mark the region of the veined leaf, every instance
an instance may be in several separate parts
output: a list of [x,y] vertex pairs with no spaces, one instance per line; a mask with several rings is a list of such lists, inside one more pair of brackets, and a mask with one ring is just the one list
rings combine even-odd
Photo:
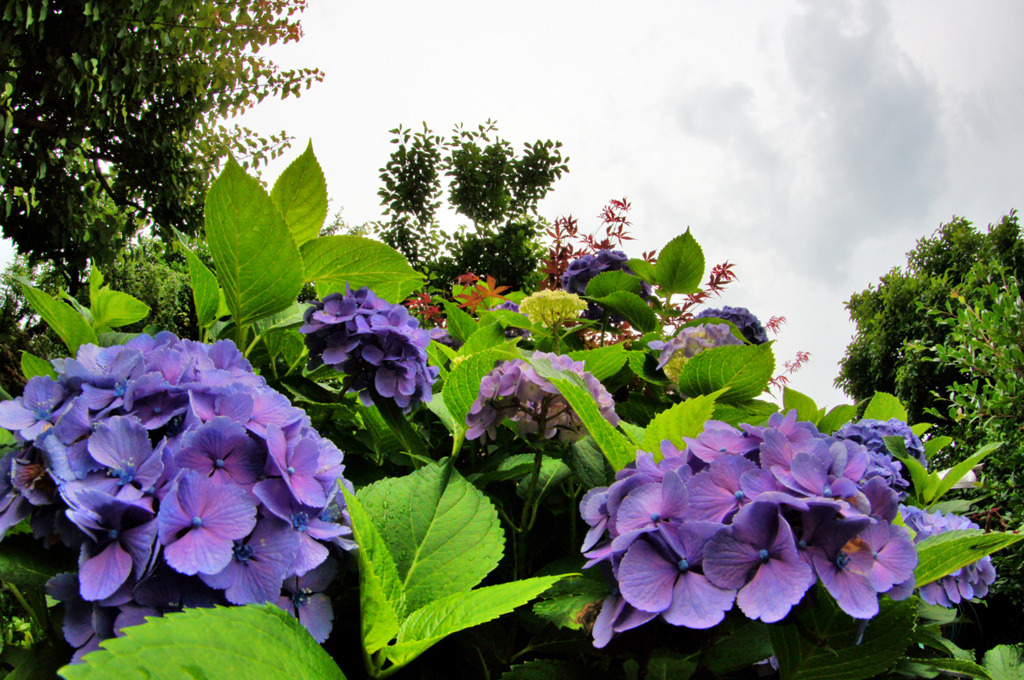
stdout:
[[628,358],[627,353],[622,344],[613,344],[608,346],[570,352],[569,356],[575,361],[584,361],[585,370],[591,373],[599,380],[604,381],[617,373],[625,364]]
[[195,254],[182,243],[179,248],[184,255],[188,264],[190,280],[198,323],[201,328],[207,328],[216,320],[221,294],[216,277]]
[[434,644],[450,634],[490,621],[528,602],[560,580],[562,575],[525,579],[481,588],[467,592],[458,592],[441,599],[432,601],[410,615],[403,623],[399,631],[397,643],[387,649],[387,656],[397,665],[404,665]]
[[802,421],[808,421],[814,423],[818,423],[818,408],[812,398],[788,387],[784,387],[783,394],[783,412],[787,412],[794,409],[797,410],[798,419]]
[[841,404],[831,409],[822,417],[818,423],[818,427],[819,431],[825,434],[831,434],[856,417],[857,407],[849,404]]
[[917,586],[921,587],[937,580],[992,553],[1010,546],[1024,539],[1024,534],[1016,534],[1008,532],[986,532],[972,529],[951,531],[928,537],[916,545],[920,561],[915,571]]
[[601,272],[587,283],[586,290],[586,296],[596,298],[606,296],[618,291],[629,292],[639,296],[642,292],[642,279],[621,270]]
[[969,472],[991,453],[1001,446],[1001,442],[987,445],[965,460],[961,462],[949,470],[937,484],[933,494],[927,501],[931,502],[940,498],[947,492]]
[[273,604],[229,607],[194,608],[149,619],[145,624],[124,629],[124,637],[111,638],[101,643],[102,649],[86,655],[82,663],[62,667],[58,673],[67,680],[97,680],[110,678],[164,680],[179,680],[186,677],[231,680],[276,680],[280,678],[321,678],[325,680],[344,680],[344,675],[327,653],[319,646],[297,620]]
[[387,645],[397,634],[399,626],[399,616],[403,607],[403,597],[402,586],[394,560],[377,528],[358,499],[342,485],[341,490],[344,495],[350,515],[353,529],[353,537],[359,546],[357,553],[360,576],[360,602],[363,645],[367,653],[371,654]]
[[503,554],[504,538],[495,508],[484,494],[467,481],[448,464],[437,463],[420,469],[405,477],[384,479],[363,489],[359,494],[360,501],[372,516],[395,561],[405,600],[404,612],[412,612],[430,602],[474,587],[495,567]]
[[276,181],[271,191],[271,197],[284,218],[285,222],[297,245],[301,246],[319,235],[328,211],[327,188],[322,170],[313,152],[311,140],[303,153],[289,165]]
[[652,332],[658,325],[657,319],[649,305],[644,300],[634,293],[623,291],[614,291],[601,297],[593,297],[587,294],[586,299],[591,300],[602,306],[606,311],[616,314],[626,320],[635,328],[643,332]]
[[22,351],[20,364],[23,373],[27,380],[40,375],[48,376],[56,380],[57,375],[51,363],[26,351]]
[[206,236],[215,265],[216,273],[235,324],[244,325],[284,309],[293,304],[304,283],[302,257],[279,211],[257,180],[248,176],[234,160],[229,158],[224,170],[211,186],[206,199]]
[[697,292],[703,277],[705,262],[703,251],[687,228],[687,231],[671,240],[660,252],[655,269],[657,283],[663,292],[670,294],[688,294]]
[[66,345],[71,357],[75,357],[80,346],[87,343],[98,344],[98,339],[96,333],[86,320],[69,306],[58,301],[46,293],[32,286],[26,280],[21,280],[23,294],[33,308],[50,326]]
[[660,449],[662,441],[667,439],[681,451],[686,445],[684,437],[697,437],[703,430],[706,422],[714,416],[716,394],[695,397],[679,403],[660,413],[653,419],[644,432],[642,450],[654,453],[655,460],[659,460],[663,457]]
[[691,397],[705,394],[711,394],[725,388],[729,389],[717,399],[722,402],[733,403],[756,398],[766,390],[775,367],[774,357],[770,342],[760,345],[724,346],[705,350],[688,360],[682,369],[678,382],[680,390]]
[[90,309],[93,320],[94,329],[99,333],[134,323],[147,317],[150,312],[149,306],[129,294],[112,290],[108,287],[103,285],[103,278],[99,269],[93,265],[90,275]]
[[908,417],[906,410],[898,398],[888,393],[876,391],[864,412],[863,419],[873,419],[885,421],[894,418],[906,422]]
[[470,314],[451,302],[445,301],[443,305],[445,309],[449,332],[456,340],[465,343],[476,331],[478,327],[478,323]]
[[318,294],[322,297],[333,292],[345,292],[346,283],[354,291],[366,285],[380,298],[392,303],[401,302],[422,285],[423,276],[410,267],[407,260],[397,251],[381,242],[353,235],[335,235],[316,238],[304,244],[301,249],[305,270],[305,280],[315,282]]

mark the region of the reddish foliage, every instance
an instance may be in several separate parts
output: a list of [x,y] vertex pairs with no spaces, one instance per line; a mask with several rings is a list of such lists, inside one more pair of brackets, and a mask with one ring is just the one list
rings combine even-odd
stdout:
[[510,286],[496,286],[496,281],[493,276],[487,275],[485,283],[479,283],[473,288],[466,292],[455,296],[455,297],[466,301],[458,306],[462,308],[468,307],[471,312],[475,313],[479,305],[488,299],[505,300],[501,293],[508,289]]
[[782,388],[789,382],[789,376],[793,374],[801,368],[810,358],[810,353],[805,351],[797,351],[794,360],[784,362],[784,371],[770,380],[771,387]]
[[[562,276],[572,261],[588,254],[595,254],[599,251],[616,248],[628,240],[634,240],[627,232],[627,228],[632,226],[626,215],[632,206],[625,198],[620,200],[613,199],[603,208],[599,216],[603,222],[592,234],[580,234],[577,220],[571,216],[558,218],[546,233],[552,241],[547,257],[542,262],[541,272],[548,276],[540,287],[551,289],[560,288]],[[601,229],[605,230],[602,238],[598,236]],[[645,252],[645,260],[650,255]]]
[[781,326],[787,323],[786,317],[782,316],[773,316],[765,323],[765,327],[773,333],[777,335],[781,331]]
[[425,321],[432,322],[436,325],[443,326],[444,319],[439,305],[435,304],[433,299],[428,293],[421,293],[409,297],[403,303],[411,313],[418,316]]

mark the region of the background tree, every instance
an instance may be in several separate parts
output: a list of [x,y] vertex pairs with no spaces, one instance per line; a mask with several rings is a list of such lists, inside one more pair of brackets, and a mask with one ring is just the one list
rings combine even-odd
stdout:
[[[524,144],[522,154],[517,154],[509,142],[497,136],[497,126],[490,120],[473,131],[457,126],[449,138],[434,134],[427,126],[415,134],[401,126],[391,131],[397,148],[381,172],[382,187],[379,191],[388,221],[375,224],[381,239],[404,254],[413,266],[425,272],[437,286],[447,287],[461,274],[491,275],[501,284],[516,289],[526,289],[544,251],[537,240],[544,225],[536,207],[567,169],[567,159],[560,154],[561,143],[550,140]],[[455,212],[473,222],[450,236],[437,223],[437,211],[441,204],[443,178],[447,178],[448,203]]]
[[[944,344],[951,329],[940,318],[923,313],[921,309],[944,309],[952,290],[962,286],[972,267],[979,261],[988,261],[1008,268],[1011,274],[1019,278],[1024,271],[1024,249],[1016,213],[1012,212],[985,232],[977,231],[967,219],[957,217],[942,226],[930,237],[920,239],[913,250],[907,253],[907,269],[896,267],[880,279],[879,285],[852,295],[846,306],[856,326],[855,334],[842,359],[836,384],[857,402],[869,398],[877,390],[895,394],[906,404],[912,421],[935,420],[925,414],[929,408],[945,413],[945,404],[933,394],[946,395],[952,385],[961,379],[960,369],[948,363],[938,362],[924,349]],[[955,424],[947,420],[942,425],[955,429]]]
[[106,265],[140,228],[147,224],[166,237],[173,227],[192,234],[202,225],[203,199],[214,169],[229,152],[252,166],[278,155],[289,142],[284,134],[262,139],[244,128],[223,129],[219,123],[268,97],[295,95],[323,76],[317,69],[281,70],[257,53],[263,46],[300,39],[301,29],[296,16],[305,8],[306,0],[72,0],[3,0],[0,4],[0,150],[0,226],[32,264],[51,260],[72,294],[78,293],[88,261]]

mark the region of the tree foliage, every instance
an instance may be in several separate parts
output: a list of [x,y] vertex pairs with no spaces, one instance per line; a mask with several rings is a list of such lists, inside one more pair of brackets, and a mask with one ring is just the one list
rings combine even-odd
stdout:
[[1018,278],[1024,271],[1024,247],[1016,214],[1012,212],[985,232],[978,231],[968,220],[958,217],[943,225],[930,237],[920,239],[913,250],[907,253],[908,263],[905,269],[897,267],[881,278],[879,284],[852,295],[846,306],[857,329],[842,361],[836,384],[858,402],[868,398],[876,391],[889,392],[899,397],[907,406],[911,422],[926,420],[927,409],[946,409],[933,393],[944,395],[961,377],[959,369],[951,364],[936,361],[922,349],[944,344],[951,329],[936,317],[925,314],[921,309],[944,309],[952,291],[963,284],[972,267],[979,261],[990,261],[1006,267]]
[[[536,240],[543,225],[537,213],[538,204],[567,169],[559,144],[550,140],[524,144],[522,154],[517,154],[511,143],[497,136],[497,126],[490,120],[473,131],[457,126],[449,138],[433,133],[426,125],[417,133],[400,126],[390,132],[397,147],[381,172],[382,187],[378,192],[389,220],[375,225],[383,241],[402,253],[415,266],[440,285],[449,285],[456,277],[466,273],[494,276],[499,283],[522,289],[535,270],[542,252]],[[452,236],[441,230],[436,219],[446,177],[449,205],[458,214],[472,222],[472,229],[465,227]]]
[[283,134],[262,139],[245,128],[222,129],[220,122],[267,98],[295,95],[323,75],[314,69],[282,70],[257,53],[264,46],[298,39],[302,34],[297,18],[306,0],[239,0],[230,4],[213,0],[5,0],[0,6],[0,123],[3,135],[0,159],[0,225],[32,263],[51,259],[74,295],[90,260],[106,264],[144,224],[169,237],[172,228],[194,234],[202,224],[204,195],[215,169],[228,152],[254,166],[280,153],[289,141]]

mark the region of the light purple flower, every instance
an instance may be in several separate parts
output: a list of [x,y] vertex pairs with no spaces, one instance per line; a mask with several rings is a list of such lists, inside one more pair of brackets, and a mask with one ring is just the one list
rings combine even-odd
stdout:
[[318,643],[323,643],[331,632],[334,615],[330,600],[323,592],[337,575],[337,565],[332,559],[303,575],[286,578],[283,585],[284,593],[277,599],[277,606],[297,618]]
[[182,447],[174,457],[178,468],[194,470],[208,477],[217,484],[233,484],[250,490],[262,474],[266,461],[266,454],[241,424],[223,416],[217,416],[208,422],[190,431],[182,441]]
[[18,433],[23,440],[32,441],[54,425],[57,411],[64,402],[67,393],[60,383],[47,376],[35,376],[29,380],[24,389],[23,395],[12,401],[0,402],[0,426]]
[[298,537],[287,524],[275,517],[259,519],[251,535],[244,539],[234,541],[231,558],[223,569],[215,573],[200,573],[200,579],[213,588],[223,590],[228,601],[238,605],[254,603],[276,602],[281,591],[282,583],[292,562],[298,543]]

